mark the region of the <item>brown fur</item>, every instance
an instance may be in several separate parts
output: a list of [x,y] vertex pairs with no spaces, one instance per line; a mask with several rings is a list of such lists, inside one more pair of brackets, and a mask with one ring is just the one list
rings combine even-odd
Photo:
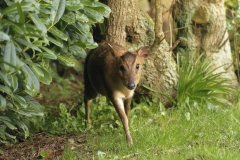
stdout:
[[[106,42],[101,43],[98,48],[91,50],[88,54],[85,63],[84,75],[85,85],[84,99],[85,103],[86,118],[87,122],[90,122],[90,101],[95,98],[96,98],[98,94],[104,95],[110,99],[119,115],[123,124],[127,139],[130,145],[133,143],[130,133],[128,125],[128,116],[130,108],[131,100],[135,89],[140,79],[142,65],[149,52],[149,47],[145,46],[134,52],[129,52],[123,47],[116,44],[105,41]],[[140,67],[137,70],[137,65]]]

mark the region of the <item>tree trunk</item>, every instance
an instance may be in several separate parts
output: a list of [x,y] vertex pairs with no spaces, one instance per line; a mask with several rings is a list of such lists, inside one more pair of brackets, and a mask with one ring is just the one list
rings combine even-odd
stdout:
[[[153,88],[171,97],[176,97],[176,91],[175,87],[177,83],[177,74],[175,62],[172,57],[172,53],[168,51],[170,48],[164,37],[162,30],[162,17],[161,19],[162,10],[159,11],[160,18],[158,21],[159,24],[157,30],[159,30],[156,36],[155,44],[154,42],[155,36],[154,27],[154,23],[149,15],[145,12],[139,8],[139,0],[121,0],[121,6],[118,1],[108,0],[108,5],[112,10],[112,12],[108,23],[107,28],[108,33],[106,39],[115,42],[119,44],[124,45],[123,39],[125,39],[126,45],[128,50],[132,51],[144,46],[148,45],[152,46],[151,52],[145,62],[144,68],[142,73],[142,77],[138,87],[136,91],[142,94],[149,94],[150,92],[142,86],[144,84]],[[159,95],[159,97],[163,103],[169,104],[170,101],[164,96]],[[162,2],[157,0],[159,5]]]
[[177,2],[176,6],[177,10],[176,13],[178,28],[185,28],[183,29],[179,29],[178,36],[181,41],[179,48],[187,48],[193,53],[201,54],[204,53],[213,63],[213,68],[218,68],[216,72],[226,72],[222,76],[229,79],[229,84],[235,87],[239,86],[234,72],[232,55],[229,41],[227,40],[228,36],[226,25],[226,18],[224,6],[224,0],[182,0]]
[[108,4],[112,11],[109,18],[107,22],[107,27],[106,40],[116,43],[125,47],[126,47],[126,32],[125,32],[127,16],[127,9],[128,1],[124,0],[118,0],[120,1],[112,0],[108,0]]

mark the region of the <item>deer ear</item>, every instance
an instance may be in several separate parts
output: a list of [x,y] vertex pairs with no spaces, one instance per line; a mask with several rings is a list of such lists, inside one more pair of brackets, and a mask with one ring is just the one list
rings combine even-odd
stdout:
[[112,55],[116,57],[120,57],[122,55],[126,52],[126,49],[123,47],[119,45],[114,43],[109,42],[107,43],[106,43],[108,47],[111,51]]
[[145,47],[141,47],[137,52],[140,57],[147,58],[148,54],[149,54],[150,48],[149,46],[143,46]]

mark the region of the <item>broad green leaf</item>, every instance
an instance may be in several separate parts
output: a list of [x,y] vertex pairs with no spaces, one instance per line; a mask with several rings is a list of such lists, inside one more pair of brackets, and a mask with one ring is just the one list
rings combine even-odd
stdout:
[[84,70],[84,65],[78,60],[74,58],[72,60],[75,64],[73,67],[76,71],[81,72]]
[[72,53],[74,55],[79,58],[79,57],[84,58],[86,57],[86,53],[84,49],[76,45],[72,45],[74,46],[70,46],[69,49]]
[[67,56],[59,55],[57,55],[57,57],[59,61],[60,62],[65,65],[69,67],[74,67],[75,66],[75,62],[71,60],[74,59]]
[[0,41],[5,41],[3,40],[10,41],[10,39],[9,35],[1,31],[0,32]]
[[0,111],[4,111],[6,108],[6,100],[0,93]]
[[19,17],[19,23],[24,24],[25,23],[24,16],[21,6],[18,1],[16,4],[17,5],[17,9]]
[[44,74],[40,67],[36,64],[33,63],[31,66],[31,68],[37,77],[44,77]]
[[36,14],[32,13],[33,14],[30,13],[28,14],[31,19],[39,30],[43,32],[45,35],[47,33],[47,29],[43,22],[42,22],[40,18],[38,18],[38,16]]
[[17,3],[14,4],[10,6],[5,9],[4,10],[2,13],[2,15],[6,15],[12,13],[17,13],[18,12],[17,9]]
[[40,89],[40,85],[38,80],[36,76],[30,68],[25,64],[23,68],[21,70],[24,74],[26,78],[27,79],[23,80],[25,90],[29,95],[34,96],[38,93]]
[[52,81],[52,76],[51,75],[47,70],[43,69],[42,70],[42,71],[44,75],[43,77],[38,77],[38,80],[43,83],[49,85]]
[[49,31],[49,32],[58,37],[66,41],[68,40],[68,37],[65,35],[67,34],[65,34],[54,26],[50,28]]
[[10,138],[15,139],[16,139],[16,136],[14,136],[10,134],[9,134],[6,132],[4,132],[5,135]]
[[[6,15],[14,13],[18,13],[17,4],[17,3],[14,4],[6,8],[2,13],[2,15]],[[27,12],[28,11],[34,11],[35,8],[33,7],[31,3],[27,2],[23,2],[22,4],[21,2],[21,6],[22,10]]]
[[[45,34],[34,25],[28,24],[26,24],[26,32],[24,33],[26,38],[26,36],[34,38],[36,37],[38,38],[42,38],[44,35],[45,37],[48,35]],[[47,45],[47,42],[46,43]]]
[[88,44],[87,42],[86,48],[91,49],[93,49],[97,47],[98,45],[98,44],[93,42],[89,42]]
[[96,23],[97,23],[99,22],[95,19],[96,17],[95,18],[90,14],[86,11],[82,9],[81,9],[78,11],[87,16],[88,20],[88,24],[92,25]]
[[25,99],[21,96],[16,94],[14,94],[11,96],[15,101],[16,102],[20,105],[18,106],[20,106],[24,108],[27,108],[27,104]]
[[104,9],[106,8],[100,7],[93,7],[95,8],[91,8],[93,9],[99,13],[103,14],[101,15],[103,16],[107,18],[108,18],[111,12],[110,7],[109,10]]
[[87,6],[94,7],[96,3],[94,2],[96,1],[83,0],[81,0],[81,2],[84,6],[85,8]]
[[52,10],[51,18],[53,22],[53,24],[57,23],[59,21],[63,14],[65,10],[65,8],[66,0],[53,0],[52,6],[55,8]]
[[56,56],[56,55],[49,54],[48,52],[43,52],[36,54],[40,57],[48,59],[57,59]]
[[18,79],[16,75],[11,74],[10,76],[9,74],[9,78],[11,82],[11,88],[14,93],[18,88]]
[[87,23],[79,22],[75,24],[77,25],[76,26],[81,32],[82,34],[83,32],[83,36],[86,37],[85,33],[86,35],[87,33],[92,35],[93,34],[89,33],[90,31],[90,27]]
[[11,119],[9,117],[5,116],[0,116],[0,120],[3,120],[11,122]]
[[7,93],[8,95],[12,95],[12,92],[10,88],[6,86],[2,85],[0,85],[0,91],[4,93]]
[[25,40],[20,38],[16,38],[15,41],[16,41],[27,47],[31,48],[37,51],[41,52],[41,51],[38,47],[33,44],[28,42]]
[[8,120],[3,119],[3,116],[0,116],[0,120],[3,121],[3,122],[8,128],[12,130],[17,129],[12,123],[11,125],[11,121],[6,121]]
[[[13,42],[12,41],[8,41],[5,47],[3,60],[4,60],[5,63],[3,64],[4,68],[5,71],[8,72],[13,71],[14,69],[13,67],[14,67],[15,67],[17,63],[17,59],[15,46]],[[13,66],[12,68],[11,66],[12,66]]]
[[[108,18],[111,12],[111,11],[110,7],[104,4],[99,2],[95,2],[95,3],[97,7],[94,7],[94,11],[95,10],[99,12],[103,14],[102,15],[106,17],[107,18]],[[98,10],[98,8],[103,8],[106,10],[104,12],[102,9],[100,10],[102,11]]]
[[47,37],[48,40],[52,43],[62,48],[63,46],[63,45],[62,41],[59,41],[51,37]]
[[0,79],[5,83],[3,84],[7,84],[7,86],[11,86],[11,84],[7,76],[8,75],[0,71]]
[[36,110],[36,114],[35,115],[37,114],[41,116],[45,115],[43,113],[43,106],[39,103],[32,97],[28,95],[27,95],[25,96],[24,97],[24,98],[26,101],[31,107],[32,108]]
[[27,108],[23,110],[29,114],[29,115],[34,116],[43,116],[44,115],[42,111],[36,110],[36,108],[30,107]]
[[16,66],[17,70],[19,70],[23,67],[25,63],[20,59],[17,57],[17,62]]
[[12,109],[13,111],[21,115],[27,116],[28,117],[32,117],[32,114],[27,112],[23,109]]
[[4,18],[3,23],[5,23],[9,24],[11,28],[15,31],[20,34],[24,34],[25,30],[25,28],[23,24],[18,23],[5,19]]
[[25,139],[29,136],[29,130],[25,123],[24,123],[21,121],[15,121],[17,120],[13,121],[13,123],[14,123],[20,128],[24,131],[24,135]]
[[63,15],[61,19],[69,24],[75,23],[76,19],[75,18],[75,14],[73,12],[69,12],[69,13]]
[[7,101],[7,105],[8,109],[10,109],[14,108],[13,104],[9,101]]
[[[47,58],[52,59],[57,59],[57,57],[54,52],[47,48],[43,46],[39,47],[41,48],[46,52],[42,53],[42,54],[46,56],[47,55],[49,55],[49,57]],[[52,58],[49,58],[50,57]]]
[[81,4],[80,0],[76,0],[72,1],[66,1],[66,9],[72,11],[76,11],[83,8],[84,7],[82,3]]
[[[58,22],[62,16],[65,10],[65,8],[66,0],[60,0],[60,2],[58,6],[57,12],[54,20],[54,23]],[[55,0],[57,1],[59,0]]]
[[75,16],[76,14],[76,20],[82,22],[87,23],[88,21],[88,17],[84,14],[83,14],[80,12],[76,12]]
[[92,20],[93,23],[98,23],[96,22],[101,23],[102,23],[104,19],[104,17],[98,12],[90,8],[86,7],[84,7],[84,9],[79,10],[84,14],[91,20]]
[[91,27],[91,26],[86,23],[80,22],[79,23],[78,21],[77,26],[81,26],[81,27],[85,32],[85,33],[91,34],[92,37],[92,33],[90,33]]
[[30,102],[30,101],[26,99],[27,106],[26,108],[22,108],[15,110],[17,109],[11,109],[14,111],[22,115],[23,115],[30,117],[37,116],[41,116],[45,115],[43,113],[43,108],[36,108],[36,106],[34,105],[37,105],[32,103],[36,103],[34,101]]
[[78,34],[83,35],[84,35],[85,31],[84,33],[84,30],[82,30],[82,27],[78,27],[76,24],[72,24],[67,27],[72,30],[77,34],[80,35]]

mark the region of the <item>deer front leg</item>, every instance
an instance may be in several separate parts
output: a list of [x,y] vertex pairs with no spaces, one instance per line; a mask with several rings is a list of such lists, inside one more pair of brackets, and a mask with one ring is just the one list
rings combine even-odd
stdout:
[[131,106],[129,105],[131,105],[132,97],[131,98],[125,99],[124,102],[124,108],[126,115],[128,118],[129,120],[129,114]]
[[122,99],[120,98],[113,98],[109,100],[113,101],[112,102],[118,114],[121,119],[124,129],[128,143],[131,145],[133,144],[133,141],[130,133],[128,121],[128,118],[125,112],[124,104]]

